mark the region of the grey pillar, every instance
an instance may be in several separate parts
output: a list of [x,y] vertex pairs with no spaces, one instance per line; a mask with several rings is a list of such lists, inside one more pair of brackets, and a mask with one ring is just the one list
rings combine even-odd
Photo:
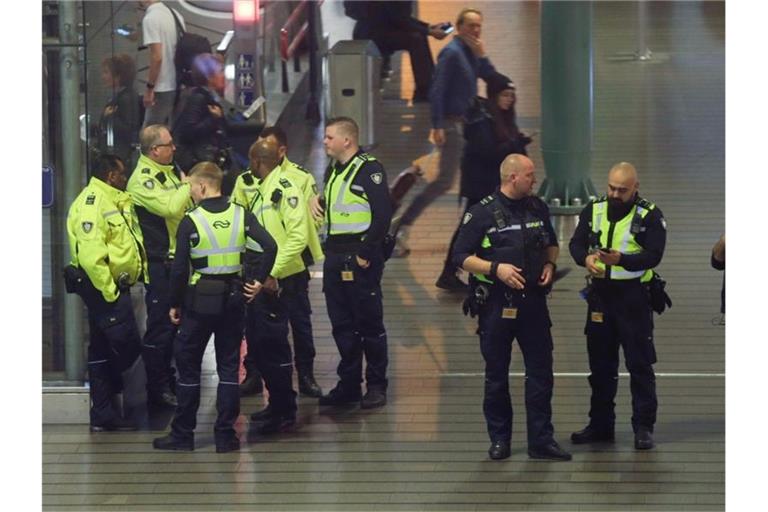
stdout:
[[[59,29],[61,46],[60,55],[60,84],[62,160],[63,204],[59,205],[59,222],[55,228],[66,234],[66,210],[79,193],[84,181],[84,168],[81,161],[81,142],[79,138],[80,90],[80,73],[78,61],[77,2],[69,1],[59,1]],[[65,360],[66,380],[82,381],[84,373],[84,351],[82,307],[81,299],[75,294],[63,294]],[[69,261],[69,249],[67,244],[61,244],[56,248],[61,254],[59,261]],[[54,269],[54,276],[58,277],[58,269]]]
[[593,121],[593,71],[591,34],[592,30],[592,2],[574,1],[541,1],[541,72],[542,152],[547,174],[539,193],[547,203],[563,206],[552,208],[552,213],[577,213],[588,200],[590,195],[597,195],[590,179]]

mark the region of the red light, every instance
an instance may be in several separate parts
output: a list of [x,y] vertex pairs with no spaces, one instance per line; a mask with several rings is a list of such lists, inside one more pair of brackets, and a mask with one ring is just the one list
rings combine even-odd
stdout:
[[258,21],[258,6],[259,0],[234,0],[233,10],[234,12],[234,19],[236,23],[253,23]]

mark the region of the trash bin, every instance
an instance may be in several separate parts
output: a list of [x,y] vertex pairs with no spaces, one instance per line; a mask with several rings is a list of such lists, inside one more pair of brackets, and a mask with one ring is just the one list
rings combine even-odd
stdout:
[[376,125],[381,104],[380,95],[380,78],[381,56],[374,42],[369,40],[349,40],[337,42],[329,52],[328,61],[329,86],[328,103],[328,117],[346,116],[356,121],[360,130],[359,146],[370,146],[376,142]]

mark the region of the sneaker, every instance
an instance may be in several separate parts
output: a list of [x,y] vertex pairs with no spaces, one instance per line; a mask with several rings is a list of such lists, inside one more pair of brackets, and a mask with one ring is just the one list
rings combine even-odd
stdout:
[[177,438],[171,434],[153,440],[153,448],[160,450],[183,451],[194,451],[194,443],[193,439],[186,440]]
[[435,284],[436,287],[449,291],[455,291],[466,292],[468,285],[459,279],[455,273],[447,273],[444,271],[437,280]]

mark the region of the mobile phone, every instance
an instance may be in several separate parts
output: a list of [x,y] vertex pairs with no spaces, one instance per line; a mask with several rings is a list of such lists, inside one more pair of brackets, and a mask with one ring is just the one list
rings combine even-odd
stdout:
[[610,248],[608,247],[603,247],[599,248],[599,251],[604,253],[608,253],[610,252]]
[[448,22],[439,26],[439,27],[446,35],[452,33],[455,29],[455,27],[449,22]]

